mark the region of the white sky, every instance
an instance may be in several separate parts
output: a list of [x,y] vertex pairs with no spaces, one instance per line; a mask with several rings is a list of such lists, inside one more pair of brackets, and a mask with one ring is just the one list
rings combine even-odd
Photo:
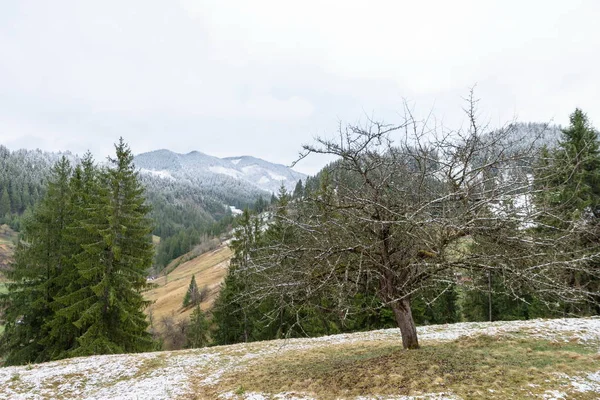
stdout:
[[[303,145],[315,136],[333,134],[339,121],[354,123],[366,113],[389,122],[398,122],[404,97],[422,113],[432,112],[447,125],[458,127],[463,120],[461,99],[475,83],[483,119],[496,126],[510,120],[566,123],[574,107],[581,107],[600,128],[600,1],[506,1],[326,1],[230,1],[190,0],[46,1],[0,0],[0,142],[8,147],[83,152],[89,148],[99,158],[110,153],[115,140],[122,135],[136,153],[162,148],[183,152],[195,150],[218,156],[250,155],[289,165]],[[323,159],[307,159],[295,168],[313,174],[323,164]]]

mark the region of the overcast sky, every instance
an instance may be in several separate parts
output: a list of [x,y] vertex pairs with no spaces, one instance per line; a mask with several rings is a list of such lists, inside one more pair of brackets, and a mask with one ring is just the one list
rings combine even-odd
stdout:
[[[404,98],[422,113],[432,111],[449,126],[458,127],[463,120],[461,99],[475,83],[483,118],[497,126],[511,119],[565,124],[575,107],[581,107],[600,128],[600,1],[457,1],[320,1],[232,1],[186,0],[50,1],[0,0],[0,143],[12,149],[70,150],[81,154],[88,148],[99,158],[110,153],[114,141],[122,135],[136,153],[162,148],[183,152],[195,150],[221,157],[247,154],[289,165],[303,145],[315,136],[333,134],[339,121],[355,122],[367,113],[388,122],[398,122]],[[314,173],[323,160],[308,159],[296,166],[299,171]]]

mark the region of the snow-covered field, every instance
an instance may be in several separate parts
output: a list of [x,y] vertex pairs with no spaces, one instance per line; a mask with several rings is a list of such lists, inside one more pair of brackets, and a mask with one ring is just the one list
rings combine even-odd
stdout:
[[[203,398],[196,395],[200,387],[217,385],[223,375],[234,370],[242,370],[252,365],[252,361],[268,355],[283,354],[288,351],[307,350],[338,344],[359,344],[375,341],[389,342],[400,340],[399,332],[396,328],[361,333],[345,334],[309,339],[291,339],[170,352],[84,357],[28,366],[0,368],[0,399],[182,399]],[[435,341],[450,341],[464,336],[525,334],[531,337],[560,341],[575,341],[596,345],[600,342],[600,318],[583,318],[485,323],[462,323],[447,325],[432,325],[418,328],[421,343],[426,345]],[[548,391],[538,398],[549,399],[571,398],[576,393],[595,394],[600,398],[600,361],[597,371],[586,376],[560,377],[567,378],[571,386],[562,391]],[[310,399],[299,394],[285,393],[269,396],[258,393],[237,394],[230,391],[225,391],[217,397],[224,399]],[[432,393],[416,397],[390,396],[357,397],[356,400],[421,398],[426,399],[459,399],[456,395],[449,393]]]

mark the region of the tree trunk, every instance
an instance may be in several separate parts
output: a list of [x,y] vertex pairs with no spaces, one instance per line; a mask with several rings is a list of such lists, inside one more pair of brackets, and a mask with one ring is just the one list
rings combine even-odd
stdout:
[[412,314],[409,299],[405,299],[392,303],[392,309],[394,313],[397,324],[400,329],[402,338],[403,348],[406,349],[418,349],[419,347],[417,333]]
[[492,284],[491,271],[488,271],[488,318],[491,323],[492,321]]

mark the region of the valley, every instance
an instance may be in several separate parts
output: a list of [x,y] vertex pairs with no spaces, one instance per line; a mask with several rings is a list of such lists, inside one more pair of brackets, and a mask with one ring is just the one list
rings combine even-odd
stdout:
[[598,62],[600,2],[479,2],[469,1],[393,2],[229,2],[184,0],[172,2],[3,2],[0,15],[0,277],[0,400],[476,400],[483,399],[600,400],[600,111]]

